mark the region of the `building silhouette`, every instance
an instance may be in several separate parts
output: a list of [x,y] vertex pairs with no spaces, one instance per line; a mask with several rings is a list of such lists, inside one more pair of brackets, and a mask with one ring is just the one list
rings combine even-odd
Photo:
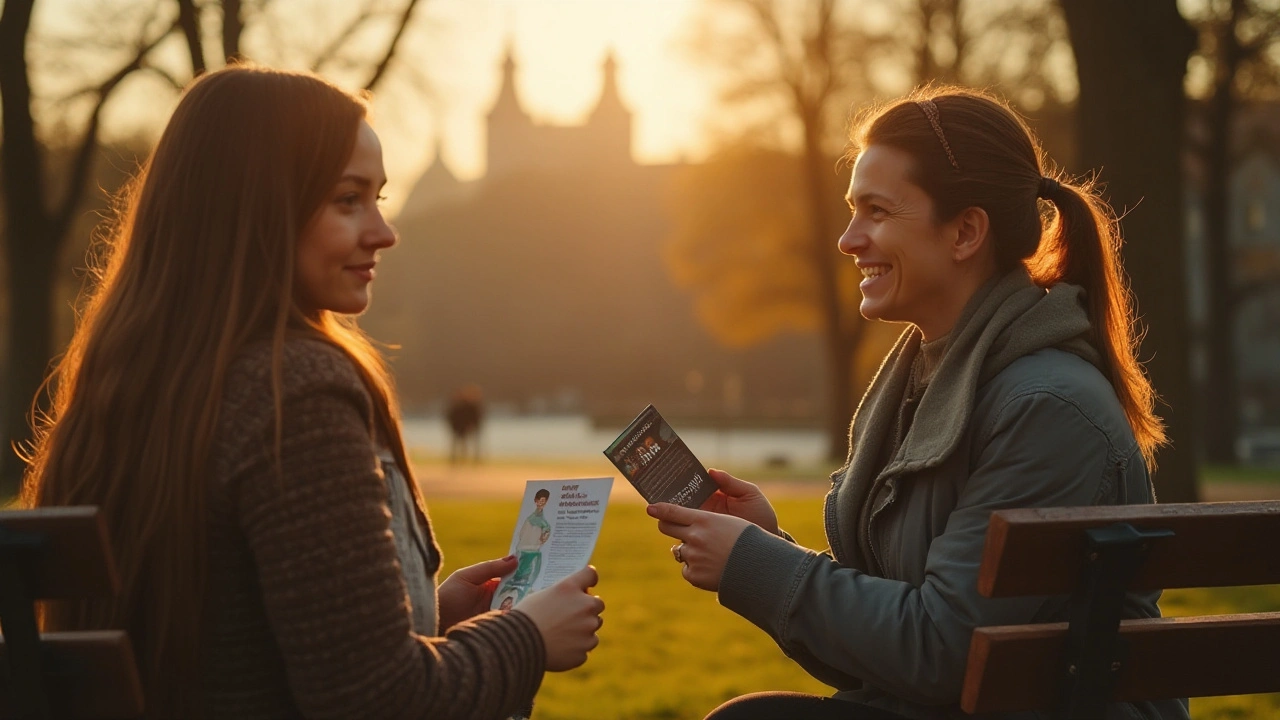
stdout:
[[825,377],[819,340],[811,335],[787,335],[748,349],[722,348],[696,320],[690,294],[672,284],[662,257],[663,242],[671,230],[672,180],[689,165],[640,165],[631,157],[633,117],[618,88],[618,64],[610,54],[602,61],[602,94],[583,122],[575,125],[540,124],[523,108],[516,83],[516,61],[509,50],[501,66],[502,82],[486,120],[487,169],[482,178],[463,183],[448,169],[439,152],[410,193],[396,223],[403,239],[380,267],[372,307],[362,324],[374,337],[399,345],[390,352],[406,412],[434,412],[453,389],[472,382],[482,387],[490,408],[534,412],[584,412],[598,418],[629,419],[650,402],[672,417],[713,422],[818,424],[823,416]]

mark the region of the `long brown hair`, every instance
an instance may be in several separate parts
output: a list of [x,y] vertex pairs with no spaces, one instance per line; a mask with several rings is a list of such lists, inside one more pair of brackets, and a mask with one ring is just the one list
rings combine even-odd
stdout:
[[[1154,411],[1156,395],[1136,355],[1139,338],[1132,298],[1119,254],[1121,239],[1116,216],[1091,179],[1072,181],[1052,168],[1038,141],[1021,117],[1002,101],[983,92],[950,86],[927,86],[891,103],[868,110],[852,125],[852,154],[875,143],[896,148],[912,157],[911,179],[933,199],[937,221],[947,221],[969,207],[980,207],[988,213],[998,271],[1006,272],[1023,263],[1041,288],[1062,282],[1083,286],[1086,292],[1094,343],[1103,358],[1103,370],[1115,390],[1148,467],[1154,468],[1156,450],[1166,442],[1163,423]],[[1038,197],[1048,201],[1043,209],[1037,202]]]
[[374,400],[380,427],[404,471],[408,474],[390,377],[379,353],[351,320],[323,313],[304,316],[294,302],[294,252],[299,233],[323,205],[351,155],[367,102],[314,76],[241,65],[207,74],[190,84],[145,166],[121,196],[116,220],[97,246],[94,283],[85,300],[73,339],[49,379],[51,411],[40,419],[22,494],[26,506],[86,504],[102,508],[119,565],[123,588],[116,599],[46,605],[42,620],[46,629],[128,629],[142,672],[149,717],[198,716],[199,661],[207,575],[206,496],[210,458],[227,367],[249,341],[268,337],[273,343],[273,381],[278,453],[281,405],[280,366],[285,334],[301,332],[330,341],[353,360]]

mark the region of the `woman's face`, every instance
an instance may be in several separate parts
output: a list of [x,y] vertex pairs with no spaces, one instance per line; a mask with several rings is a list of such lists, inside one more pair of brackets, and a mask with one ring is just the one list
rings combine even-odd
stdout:
[[367,308],[369,301],[369,286],[373,279],[379,250],[390,247],[396,243],[395,232],[384,219],[378,203],[380,191],[386,180],[379,140],[370,126],[362,120],[359,127],[355,146],[340,179],[313,218],[302,231],[296,249],[295,297],[304,312],[313,313],[324,310],[345,314],[358,314]]
[[852,221],[837,243],[841,252],[853,256],[863,275],[861,313],[865,318],[914,323],[931,340],[947,333],[960,309],[955,307],[955,264],[951,239],[955,232],[950,223],[935,222],[933,201],[923,190],[909,180],[910,156],[897,148],[873,144],[859,154],[846,198],[853,213]]

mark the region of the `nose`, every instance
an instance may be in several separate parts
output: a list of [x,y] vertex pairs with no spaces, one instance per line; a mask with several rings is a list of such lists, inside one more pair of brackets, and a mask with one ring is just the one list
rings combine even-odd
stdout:
[[857,227],[856,218],[853,218],[844,232],[838,240],[838,248],[843,254],[850,255],[856,255],[867,247],[868,242],[865,234]]
[[374,214],[372,225],[362,236],[362,244],[373,249],[382,249],[394,246],[398,240],[398,234],[393,226],[387,223],[380,210]]

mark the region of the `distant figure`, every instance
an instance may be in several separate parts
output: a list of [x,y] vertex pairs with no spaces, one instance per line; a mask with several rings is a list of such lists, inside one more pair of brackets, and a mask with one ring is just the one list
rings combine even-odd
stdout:
[[480,388],[474,385],[469,385],[457,390],[451,398],[446,411],[446,418],[451,430],[450,462],[456,464],[467,457],[469,445],[470,454],[475,461],[479,463],[480,455],[479,431],[483,420],[483,400]]

